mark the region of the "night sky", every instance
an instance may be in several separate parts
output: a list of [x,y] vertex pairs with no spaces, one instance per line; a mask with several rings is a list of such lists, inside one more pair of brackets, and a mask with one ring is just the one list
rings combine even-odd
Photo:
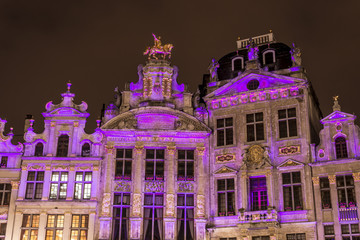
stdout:
[[7,119],[7,130],[13,126],[15,135],[22,135],[24,121],[26,114],[34,114],[36,130],[42,131],[44,106],[49,100],[58,105],[61,100],[60,94],[66,91],[66,83],[71,79],[72,91],[76,94],[75,102],[79,104],[82,100],[88,102],[90,115],[86,130],[92,133],[96,125],[95,121],[100,114],[101,106],[113,100],[113,91],[116,86],[123,90],[126,82],[137,82],[137,65],[145,63],[146,59],[142,52],[153,43],[152,32],[160,36],[163,44],[170,43],[174,44],[172,64],[179,67],[178,82],[188,84],[190,90],[194,91],[202,79],[212,58],[218,59],[230,52],[235,51],[237,37],[246,38],[267,33],[271,28],[277,41],[289,44],[295,42],[302,52],[302,62],[318,96],[324,117],[329,114],[333,103],[332,96],[340,95],[339,102],[343,111],[360,116],[360,79],[359,75],[360,63],[360,0],[340,1],[246,1],[240,0],[208,1],[158,1],[154,0],[140,1],[51,1],[27,1],[1,0],[0,5],[0,79],[1,83],[0,106],[0,118]]

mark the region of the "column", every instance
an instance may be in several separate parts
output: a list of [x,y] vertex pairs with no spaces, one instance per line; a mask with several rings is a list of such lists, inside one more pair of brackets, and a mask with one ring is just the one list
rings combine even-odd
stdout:
[[273,179],[271,169],[270,171],[266,173],[266,184],[267,188],[268,202],[268,206],[274,206],[273,191],[274,190],[273,187]]
[[49,198],[50,185],[51,179],[51,167],[50,165],[46,165],[44,177],[44,182],[43,186],[42,199],[40,200],[47,201]]
[[338,199],[336,185],[336,175],[329,175],[328,177],[330,184],[331,203],[333,212],[334,225],[335,237],[336,239],[340,239],[341,233],[341,231],[339,221],[339,214]]
[[66,200],[69,201],[73,200],[75,184],[75,168],[74,166],[70,166],[69,169],[68,182],[67,191],[67,195]]
[[195,224],[196,232],[195,230],[196,236],[196,238],[194,239],[201,240],[205,240],[206,238],[206,219],[195,219]]
[[15,240],[20,239],[21,235],[20,237],[21,231],[20,232],[21,227],[23,218],[22,212],[18,211],[15,214],[15,222],[13,228],[13,235],[11,236],[10,234],[6,234],[6,240]]
[[241,174],[240,187],[240,192],[242,200],[241,202],[240,209],[244,209],[244,211],[247,211],[247,190],[248,192],[247,185],[247,181],[248,177],[246,172],[242,172]]
[[360,172],[356,172],[358,173],[353,173],[352,175],[354,179],[355,191],[356,203],[358,214],[359,217],[360,215]]
[[69,240],[70,238],[71,230],[71,226],[72,218],[71,211],[66,211],[64,214],[64,227],[63,236],[63,240]]
[[78,131],[79,123],[78,121],[74,121],[73,124],[74,128],[73,126],[72,144],[71,148],[71,152],[70,156],[74,157],[75,155],[76,157],[77,150],[77,146],[79,141],[78,140]]
[[100,185],[99,176],[99,166],[95,165],[97,166],[93,166],[92,178],[91,195],[91,200],[97,200],[98,188],[99,183]]
[[[88,240],[93,240],[95,239],[94,235],[95,231],[95,221],[96,211],[91,211],[93,212],[90,212],[89,216],[88,233]],[[109,238],[110,240],[110,237]]]
[[198,176],[197,174],[198,182],[196,200],[196,207],[195,218],[197,219],[201,219],[205,218],[206,213],[205,209],[206,205],[205,190],[206,186],[205,181],[206,178],[204,168],[204,163],[205,147],[203,146],[198,146],[196,149],[197,156],[196,158],[198,165]]
[[55,148],[57,144],[55,142],[56,137],[55,134],[55,130],[56,122],[51,122],[50,125],[49,142],[44,146],[47,146],[47,155],[45,156],[52,156],[56,155],[56,148]]
[[8,210],[7,225],[6,232],[6,236],[5,240],[10,240],[12,235],[13,228],[15,223],[15,202],[17,198],[20,181],[11,181],[12,188],[11,191],[11,195],[10,204]]
[[319,177],[312,177],[314,193],[315,203],[315,208],[316,214],[317,220],[316,218],[317,225],[317,229],[318,235],[320,240],[324,239],[324,233],[322,217],[322,210],[321,195],[319,183]]
[[40,214],[39,224],[38,235],[38,240],[44,240],[45,238],[46,231],[47,217],[46,211],[41,211]]
[[165,165],[166,171],[166,177],[167,181],[166,188],[166,193],[165,216],[164,221],[165,223],[165,240],[170,240],[175,238],[175,225],[176,221],[175,216],[175,185],[174,174],[175,156],[176,150],[175,143],[169,143],[167,146],[167,157]]
[[21,172],[20,184],[18,194],[18,200],[24,200],[25,196],[26,188],[27,176],[28,174],[27,167],[26,165],[22,165],[21,168],[22,171]]

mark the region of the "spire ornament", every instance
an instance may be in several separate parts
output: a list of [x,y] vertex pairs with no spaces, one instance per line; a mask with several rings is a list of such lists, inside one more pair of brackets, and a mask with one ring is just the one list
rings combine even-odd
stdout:
[[334,99],[333,112],[337,111],[341,111],[341,107],[339,103],[338,104],[338,100],[339,96],[337,95],[338,96],[334,96],[333,99]]
[[148,59],[154,59],[158,60],[160,56],[164,61],[167,56],[168,56],[169,60],[171,57],[171,51],[174,46],[171,44],[166,44],[162,45],[161,41],[161,37],[159,35],[158,37],[154,34],[152,34],[154,38],[154,45],[151,47],[147,47],[143,54],[146,55],[148,55]]
[[293,42],[292,47],[290,51],[292,61],[292,65],[295,66],[301,66],[301,61],[302,63],[301,56],[301,52],[299,48],[295,46],[295,42],[294,44]]

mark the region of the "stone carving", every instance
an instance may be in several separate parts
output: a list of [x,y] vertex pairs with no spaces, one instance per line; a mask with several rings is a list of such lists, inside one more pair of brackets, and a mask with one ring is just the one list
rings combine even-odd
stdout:
[[91,171],[92,169],[93,168],[89,165],[84,165],[86,166],[76,166],[76,169],[82,171]]
[[301,66],[301,53],[300,49],[295,46],[295,42],[294,44],[293,42],[292,47],[290,51],[292,62],[292,66]]
[[205,196],[203,195],[197,195],[197,205],[196,214],[198,218],[202,218],[205,217]]
[[20,181],[11,181],[12,190],[18,190],[19,189]]
[[45,170],[45,166],[43,165],[32,165],[28,166],[27,170]]
[[67,171],[69,170],[69,166],[67,165],[56,165],[52,166],[51,170],[54,171]]
[[115,181],[115,184],[114,191],[121,192],[130,192],[131,190],[131,182],[125,181]]
[[216,163],[224,163],[232,161],[236,160],[235,159],[235,154],[224,154],[216,156]]
[[360,180],[360,172],[357,172],[352,174],[355,182],[359,182]]
[[139,220],[132,220],[130,221],[131,223],[131,229],[130,233],[131,235],[131,239],[140,239],[140,233],[141,225],[141,221]]
[[111,197],[111,193],[104,193],[102,204],[102,216],[110,216],[110,207]]
[[8,216],[8,211],[3,211],[5,212],[1,212],[0,215],[0,220],[7,220]]
[[172,156],[175,155],[176,149],[176,147],[174,143],[169,143],[167,147],[168,154]]
[[235,170],[230,168],[226,166],[224,166],[222,167],[215,172],[215,174],[232,173],[236,172]]
[[334,113],[336,111],[341,111],[341,107],[339,103],[338,104],[338,100],[339,96],[335,96],[333,97],[334,101],[333,109]]
[[252,38],[250,38],[249,43],[248,47],[247,45],[248,53],[248,59],[249,61],[254,60],[256,60],[258,57],[259,48],[256,45]]
[[313,184],[315,185],[319,185],[319,177],[312,177]]
[[190,130],[190,131],[195,129],[195,126],[191,123],[189,123],[183,120],[179,120],[175,122],[175,126],[176,130]]
[[145,182],[145,192],[163,192],[164,190],[164,182],[162,181],[147,181],[149,182]]
[[288,146],[280,147],[279,150],[279,155],[289,155],[299,153],[301,153],[300,145],[295,145],[293,146]]
[[247,149],[243,155],[243,161],[247,167],[248,168],[254,169],[258,169],[264,167],[265,165],[270,166],[271,166],[269,156],[269,152],[267,148],[262,147],[259,145],[253,145],[248,149]]
[[336,184],[336,175],[328,175],[328,177],[330,184]]
[[154,59],[158,60],[160,55],[164,59],[168,56],[170,60],[171,56],[171,51],[174,46],[172,44],[168,44],[162,45],[160,36],[158,37],[157,38],[155,34],[152,34],[154,38],[154,46],[152,47],[147,47],[145,51],[144,50],[144,55],[148,55],[148,59],[150,60],[151,58]]
[[141,194],[137,193],[135,193],[133,194],[132,211],[132,216],[135,217],[140,217],[141,215]]
[[279,166],[280,167],[285,167],[298,166],[302,164],[296,162],[296,161],[290,159],[288,160],[284,163]]
[[175,199],[174,194],[167,194],[166,197],[166,217],[174,217],[175,211]]
[[197,147],[196,149],[198,156],[203,156],[205,152],[205,147]]
[[210,80],[211,82],[216,81],[217,81],[218,77],[217,71],[220,66],[218,62],[217,63],[215,59],[212,59],[212,60],[208,68],[208,69],[210,73]]
[[135,146],[135,150],[136,154],[142,154],[142,153],[144,149],[144,143],[142,142],[136,142]]
[[132,119],[121,121],[120,121],[118,125],[118,129],[136,129],[137,125],[137,120],[134,118],[130,118]]
[[178,192],[193,192],[194,190],[194,186],[192,182],[178,182]]

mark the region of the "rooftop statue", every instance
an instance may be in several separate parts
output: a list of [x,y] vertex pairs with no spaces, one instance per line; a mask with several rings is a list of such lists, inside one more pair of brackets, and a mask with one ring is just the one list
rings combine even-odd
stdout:
[[144,55],[148,55],[148,59],[154,59],[158,60],[160,56],[163,59],[165,59],[167,55],[170,60],[171,56],[171,51],[174,46],[172,44],[168,44],[162,45],[160,36],[158,37],[154,34],[152,34],[154,38],[154,46],[150,47],[147,47],[144,53]]
[[248,52],[248,59],[249,61],[254,60],[256,60],[258,57],[259,48],[256,45],[253,39],[251,37],[249,40],[249,45],[247,46]]
[[301,66],[301,53],[300,49],[295,46],[295,43],[293,43],[292,46],[290,53],[291,53],[291,57],[293,65],[294,66]]
[[217,71],[220,66],[218,62],[217,63],[215,59],[212,59],[212,60],[208,68],[208,69],[210,72],[210,80],[212,81],[216,81],[218,80],[218,76]]

